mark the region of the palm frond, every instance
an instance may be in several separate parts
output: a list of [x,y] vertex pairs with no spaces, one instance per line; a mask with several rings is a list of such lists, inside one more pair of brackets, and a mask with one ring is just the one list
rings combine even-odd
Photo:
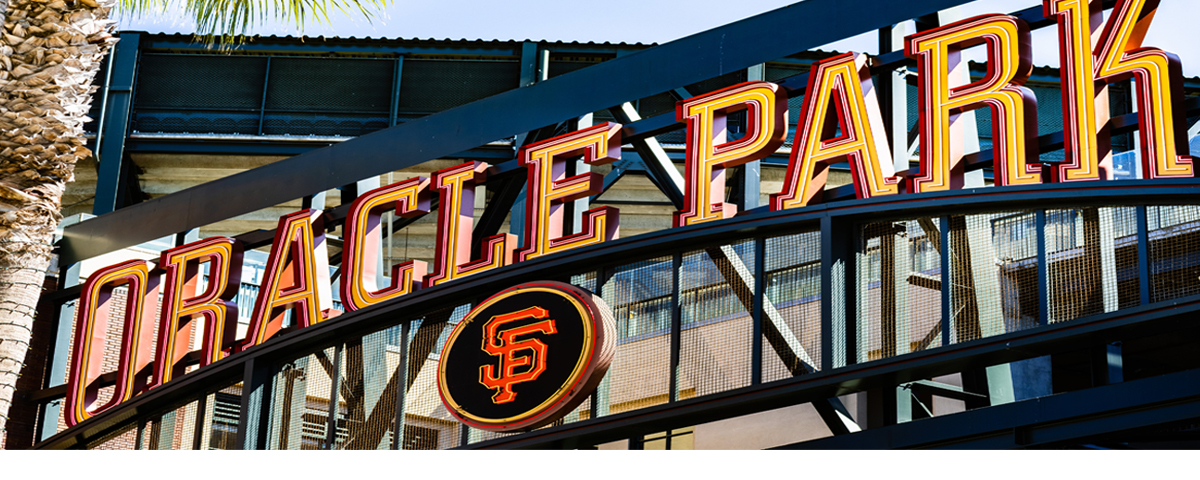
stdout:
[[[255,26],[274,20],[282,20],[294,25],[298,33],[302,32],[306,25],[313,21],[326,24],[330,23],[329,12],[335,10],[346,16],[352,16],[356,12],[369,22],[377,13],[385,8],[391,0],[181,0],[185,14],[191,15],[196,24],[197,34],[208,44],[218,44],[224,47],[237,43]],[[119,0],[124,12],[137,16],[154,11],[163,13],[175,0]]]

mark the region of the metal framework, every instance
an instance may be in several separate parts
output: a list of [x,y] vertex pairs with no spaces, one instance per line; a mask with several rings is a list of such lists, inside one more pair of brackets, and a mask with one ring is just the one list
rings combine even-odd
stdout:
[[[670,297],[670,390],[665,404],[573,422],[524,434],[467,444],[465,448],[579,448],[628,438],[635,447],[644,435],[811,402],[834,436],[790,448],[1020,447],[1061,445],[1076,439],[1197,418],[1196,371],[1185,365],[1166,376],[1120,382],[1120,371],[1106,375],[1102,386],[1038,399],[996,404],[1004,393],[971,384],[986,368],[1183,329],[1200,308],[1200,294],[1153,302],[1151,249],[1155,241],[1147,224],[1147,206],[1193,204],[1200,179],[1140,180],[972,189],[856,201],[850,186],[827,190],[824,205],[772,213],[757,205],[758,165],[747,165],[734,191],[746,213],[734,219],[652,233],[516,264],[410,294],[396,301],[352,313],[270,341],[173,381],[56,435],[57,400],[65,394],[66,347],[78,288],[68,284],[47,299],[59,306],[55,351],[44,390],[34,395],[42,404],[43,440],[37,448],[86,448],[232,383],[243,383],[237,447],[265,449],[268,433],[259,419],[268,417],[274,378],[290,359],[336,347],[330,367],[337,373],[347,340],[399,324],[410,339],[409,321],[444,308],[456,299],[483,297],[503,286],[548,275],[595,273],[599,292],[616,267],[641,259],[669,256],[677,273],[683,253],[703,247],[752,317],[751,385],[688,399],[677,390],[681,343],[680,282],[676,277]],[[624,125],[623,138],[636,151],[606,179],[606,187],[629,172],[647,174],[677,207],[682,203],[682,179],[654,136],[683,127],[670,114],[641,119],[628,102],[735,71],[759,68],[764,63],[865,31],[876,30],[889,39],[892,26],[909,19],[935,23],[938,11],[967,2],[963,0],[809,0],[650,49],[627,54],[567,75],[547,79],[534,45],[507,46],[522,57],[522,87],[398,125],[393,104],[389,128],[322,148],[303,151],[292,158],[142,203],[119,208],[128,166],[123,162],[138,49],[136,33],[115,52],[98,147],[103,190],[97,190],[97,218],[65,227],[59,253],[65,280],[83,259],[172,234],[185,241],[186,233],[204,225],[434,159],[471,151],[506,159],[487,185],[495,194],[475,233],[477,239],[495,233],[521,196],[521,169],[511,157],[511,147],[488,149],[488,144],[513,138],[516,146],[548,137],[559,124],[579,125],[590,112],[609,110]],[[950,267],[955,216],[995,211],[1035,212],[1037,327],[970,340],[952,339],[953,289],[940,287],[939,347],[861,362],[853,323],[859,316],[856,265],[863,224],[921,218],[944,268]],[[1050,323],[1050,264],[1046,242],[1047,208],[1134,207],[1137,217],[1138,305],[1059,323]],[[820,357],[814,360],[788,340],[775,307],[766,299],[765,238],[810,230],[820,233]],[[900,386],[919,400],[936,395],[966,401],[968,412],[915,422],[918,406],[890,393]],[[402,343],[399,376],[411,386],[434,345]],[[877,414],[873,425],[856,425],[837,396],[868,391]],[[389,383],[395,401],[369,413],[392,419],[401,431],[406,388]],[[790,366],[791,379],[761,382],[763,358],[772,354]],[[910,65],[900,50],[876,57],[872,72],[883,75]],[[757,244],[751,267],[723,247],[749,239]],[[1015,13],[1036,28],[1052,25],[1035,6]],[[1136,113],[1112,118],[1114,135],[1137,129]],[[250,247],[268,245],[274,232],[258,231],[238,237]],[[969,171],[991,167],[991,151],[984,150],[966,159]],[[927,379],[964,371],[964,387],[956,389]],[[1062,148],[1062,131],[1037,138],[1043,152]],[[804,92],[807,73],[777,81],[792,93]],[[348,209],[346,205],[325,211],[333,226],[342,223]],[[334,443],[337,401],[331,404],[326,442]],[[363,53],[389,52],[387,45],[359,46]],[[255,140],[215,147],[237,152]],[[1200,99],[1186,103],[1188,114],[1200,113]],[[441,326],[447,320],[426,318],[421,328]],[[889,128],[894,141],[907,133]],[[279,151],[294,153],[305,149],[288,146]],[[271,49],[269,41],[250,48]],[[404,62],[395,62],[397,80]],[[626,72],[657,72],[630,77]]]

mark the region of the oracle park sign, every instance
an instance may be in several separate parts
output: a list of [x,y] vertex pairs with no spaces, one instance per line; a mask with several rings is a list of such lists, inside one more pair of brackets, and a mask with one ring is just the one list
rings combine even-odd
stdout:
[[[1024,84],[1032,72],[1030,29],[1025,20],[1006,14],[981,15],[906,36],[903,53],[917,63],[919,159],[916,175],[900,176],[894,169],[867,54],[848,52],[812,64],[782,188],[770,195],[769,210],[801,209],[821,203],[830,164],[848,162],[856,198],[907,196],[963,188],[965,167],[962,113],[980,109],[991,117],[995,187],[1113,180],[1106,85],[1131,78],[1136,89],[1142,178],[1194,178],[1196,166],[1188,151],[1180,62],[1174,54],[1141,45],[1159,2],[1155,0],[1120,0],[1103,23],[1097,3],[1084,0],[1045,0],[1044,16],[1058,23],[1065,161],[1040,164],[1037,137],[1037,100]],[[65,422],[71,427],[184,375],[185,357],[195,354],[179,333],[194,326],[201,332],[200,369],[293,330],[337,320],[340,310],[334,309],[323,212],[306,209],[280,217],[259,293],[252,306],[235,303],[244,247],[236,238],[212,237],[163,251],[157,262],[135,259],[98,269],[83,283],[67,384]],[[622,124],[602,123],[522,147],[516,155],[526,171],[523,242],[510,233],[486,237],[478,252],[471,252],[474,198],[494,167],[477,160],[368,191],[353,201],[345,220],[339,292],[345,311],[371,308],[420,290],[524,261],[610,241],[620,236],[620,210],[609,206],[586,211],[578,234],[564,231],[565,204],[600,193],[603,178],[595,172],[569,176],[567,164],[577,158],[592,166],[621,159]],[[455,330],[440,361],[439,391],[455,417],[473,426],[501,431],[526,430],[555,421],[590,393],[611,359],[611,316],[593,294],[564,284],[508,289],[476,308]],[[673,228],[732,218],[739,212],[724,196],[727,170],[775,154],[788,134],[788,91],[771,82],[751,81],[680,100],[674,117],[687,125],[682,208],[673,214]],[[393,266],[388,284],[377,283],[383,213],[409,218],[429,214],[437,199],[436,250],[431,264],[414,260]],[[108,323],[123,323],[114,395],[98,401]],[[970,81],[960,52],[975,45],[985,47],[988,67],[982,78]],[[726,129],[729,116],[744,111],[745,132],[735,138]],[[123,317],[112,319],[115,287],[127,287]],[[250,309],[250,326],[243,339],[235,336],[238,309]],[[569,361],[546,356],[546,348],[564,350]],[[521,391],[541,377],[553,383]]]

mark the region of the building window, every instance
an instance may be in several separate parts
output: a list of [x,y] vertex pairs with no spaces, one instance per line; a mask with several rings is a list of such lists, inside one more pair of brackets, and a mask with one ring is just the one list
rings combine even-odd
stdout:
[[686,427],[688,428],[678,429],[647,435],[643,437],[643,450],[694,450],[694,427]]

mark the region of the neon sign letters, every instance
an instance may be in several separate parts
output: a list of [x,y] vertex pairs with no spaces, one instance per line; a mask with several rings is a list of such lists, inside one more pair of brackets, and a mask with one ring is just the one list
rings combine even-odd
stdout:
[[[1107,84],[1132,78],[1136,90],[1142,169],[1147,179],[1195,176],[1186,138],[1180,62],[1175,55],[1141,44],[1159,0],[1119,0],[1105,23],[1098,2],[1086,0],[1044,0],[1044,15],[1058,23],[1066,162],[1042,165],[1038,160],[1036,98],[1023,85],[1032,71],[1029,27],[1023,20],[1004,14],[982,15],[907,36],[903,49],[917,64],[920,154],[917,174],[904,178],[894,171],[866,55],[847,52],[812,64],[782,191],[770,195],[770,210],[800,208],[821,202],[829,164],[849,162],[857,199],[963,188],[964,162],[964,112],[985,108],[992,118],[995,186],[1106,180],[1112,178],[1112,153],[1109,147]],[[324,226],[320,210],[302,210],[280,218],[257,301],[252,305],[235,305],[243,245],[233,239],[218,236],[167,250],[157,262],[129,261],[97,270],[83,285],[68,383],[66,423],[71,426],[179,376],[191,346],[176,337],[194,322],[202,326],[201,367],[262,343],[284,332],[283,316],[290,309],[297,329],[332,319],[342,312],[333,309]],[[479,252],[471,252],[474,197],[492,170],[489,164],[476,161],[437,171],[429,178],[412,178],[368,192],[354,201],[346,217],[339,293],[346,311],[360,310],[456,279],[543,256],[612,240],[619,237],[619,210],[608,206],[585,211],[579,234],[564,231],[565,203],[600,193],[603,178],[594,173],[567,176],[567,160],[582,156],[584,164],[604,164],[620,158],[622,125],[605,123],[525,146],[516,157],[527,172],[525,222],[521,245],[516,235],[502,234],[482,240]],[[675,118],[687,126],[683,208],[673,215],[674,228],[733,217],[737,209],[723,199],[725,170],[770,155],[782,145],[787,134],[787,91],[770,82],[747,82],[679,101]],[[387,210],[406,218],[429,214],[437,196],[437,242],[432,265],[415,260],[393,266],[390,285],[376,284],[381,214]],[[113,288],[128,286],[115,395],[98,402],[100,372]],[[987,51],[987,71],[980,80],[968,81],[961,51],[977,45]],[[233,338],[238,307],[252,309],[250,328],[244,339]],[[728,115],[745,111],[746,133],[731,139],[726,128]],[[165,279],[157,339],[152,332],[160,277]],[[211,279],[199,292],[200,265],[207,264]],[[494,381],[514,376],[495,373]]]

